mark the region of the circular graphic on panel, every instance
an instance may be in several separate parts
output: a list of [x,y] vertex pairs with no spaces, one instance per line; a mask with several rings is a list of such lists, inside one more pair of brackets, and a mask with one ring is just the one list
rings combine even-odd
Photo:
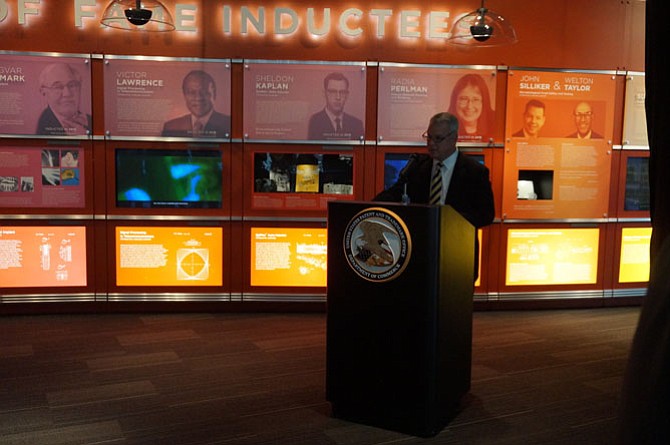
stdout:
[[209,253],[207,249],[178,249],[177,254],[177,280],[206,280],[209,276]]
[[345,230],[344,241],[344,248],[345,256],[349,265],[355,273],[366,280],[378,282],[389,281],[398,277],[405,269],[411,256],[412,247],[410,234],[405,224],[398,215],[384,208],[378,207],[373,207],[364,210],[355,215],[348,224]]

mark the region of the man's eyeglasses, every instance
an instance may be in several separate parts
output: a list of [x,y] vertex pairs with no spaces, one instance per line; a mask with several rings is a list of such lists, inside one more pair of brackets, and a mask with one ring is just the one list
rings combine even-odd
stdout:
[[593,112],[577,112],[573,115],[578,119],[587,118],[591,118],[593,114]]
[[78,89],[81,87],[81,82],[77,81],[70,81],[66,83],[56,82],[51,85],[47,86],[42,87],[50,90],[62,93],[66,87],[70,91]]
[[328,89],[326,89],[326,93],[329,95],[334,96],[341,96],[343,97],[348,95],[350,91],[346,90]]
[[439,144],[445,140],[453,134],[453,132],[450,132],[445,135],[438,136],[430,135],[427,131],[422,134],[422,137],[425,141],[434,143],[435,144]]

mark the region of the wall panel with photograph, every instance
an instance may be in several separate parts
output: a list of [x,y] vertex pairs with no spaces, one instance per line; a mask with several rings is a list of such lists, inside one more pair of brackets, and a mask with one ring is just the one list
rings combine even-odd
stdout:
[[366,92],[366,66],[364,62],[306,62],[247,60],[244,64],[244,100],[243,127],[244,139],[251,142],[322,142],[332,144],[362,144],[365,138]]
[[506,121],[506,137],[502,211],[504,219],[600,219],[608,217],[614,113],[615,106],[616,76],[610,73],[527,70],[513,69],[508,74]]
[[444,65],[420,65],[380,63],[379,67],[377,140],[381,144],[405,144],[409,143],[424,144],[421,136],[426,129],[430,117],[439,112],[447,111],[457,116],[459,121],[459,136],[458,140],[461,145],[468,143],[488,145],[494,142],[495,127],[496,79],[496,66],[459,67]]
[[89,54],[27,53],[0,51],[0,136],[22,137],[85,139],[92,135],[93,124],[91,90],[91,62]]
[[229,140],[231,131],[231,67],[229,59],[210,59],[122,56],[106,55],[104,63],[105,137],[112,139],[131,139],[135,140],[164,138],[171,140]]
[[0,144],[0,208],[4,214],[34,214],[41,213],[67,215],[74,214],[93,214],[93,207],[92,150],[90,141],[53,142],[18,139],[5,139]]

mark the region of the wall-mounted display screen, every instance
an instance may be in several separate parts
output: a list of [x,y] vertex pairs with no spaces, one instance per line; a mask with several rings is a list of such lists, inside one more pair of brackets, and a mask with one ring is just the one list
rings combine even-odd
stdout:
[[287,153],[254,153],[254,192],[259,193],[316,193],[346,195],[353,195],[353,154]]
[[121,286],[221,286],[223,273],[223,254],[222,227],[125,227],[119,226],[115,228],[116,262],[116,285]]
[[509,229],[507,237],[507,252],[505,284],[509,286],[522,285],[542,285],[593,284],[597,282],[599,241],[599,228],[548,228],[546,229]]
[[202,150],[132,149],[120,148],[115,150],[116,202],[117,207],[162,208],[222,208],[222,153],[217,150]]
[[650,211],[649,181],[649,157],[640,157],[628,156],[626,163],[625,190],[624,203],[624,210],[629,211]]
[[29,287],[58,287],[87,286],[86,228],[82,226],[0,226],[0,280],[1,286],[6,288]]
[[651,227],[637,228],[623,227],[621,237],[621,250],[619,266],[619,283],[646,282],[649,280],[650,265],[650,254],[649,250],[652,230]]
[[0,207],[33,208],[81,208],[85,207],[84,178],[84,150],[78,147],[1,147],[0,152]]
[[287,228],[251,227],[251,269],[250,282],[251,286],[296,287],[325,287],[327,283],[327,229],[315,228]]

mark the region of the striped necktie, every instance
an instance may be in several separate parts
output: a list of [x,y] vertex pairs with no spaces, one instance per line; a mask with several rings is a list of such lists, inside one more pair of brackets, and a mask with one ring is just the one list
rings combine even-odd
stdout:
[[441,171],[443,163],[438,161],[435,165],[434,170],[431,181],[429,200],[429,205],[436,205],[440,204],[442,192],[442,175]]
[[198,119],[197,119],[194,124],[193,127],[193,135],[196,136],[201,135],[204,129],[204,125],[202,121]]

